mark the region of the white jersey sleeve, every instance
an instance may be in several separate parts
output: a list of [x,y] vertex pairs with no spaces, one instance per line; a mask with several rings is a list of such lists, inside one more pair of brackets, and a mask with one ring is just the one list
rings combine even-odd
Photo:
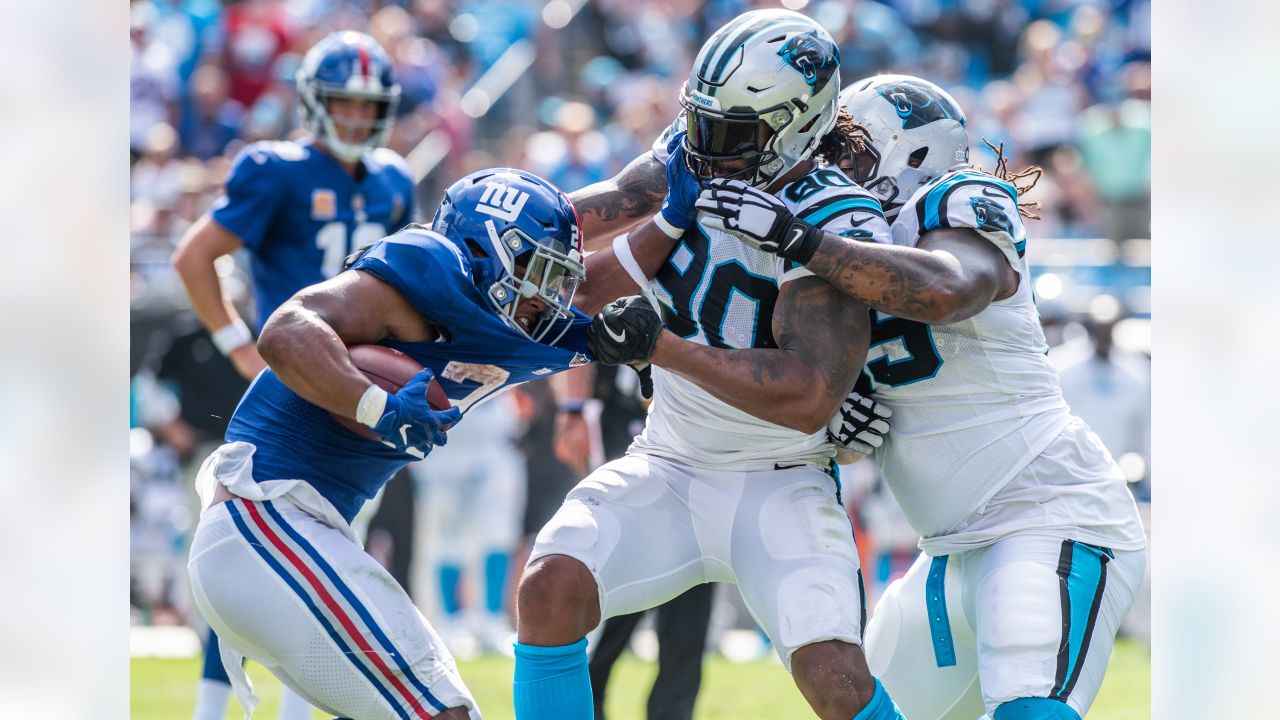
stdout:
[[913,246],[920,235],[939,228],[971,228],[990,241],[1004,253],[1011,266],[1020,270],[1025,267],[1023,259],[1027,241],[1025,228],[1018,211],[1017,191],[1010,183],[983,172],[971,169],[962,169],[950,173],[919,191],[901,211],[894,232],[895,242]]

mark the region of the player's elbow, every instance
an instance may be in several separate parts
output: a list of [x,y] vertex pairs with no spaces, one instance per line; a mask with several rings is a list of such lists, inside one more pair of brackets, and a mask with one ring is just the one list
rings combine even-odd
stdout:
[[783,405],[783,417],[779,424],[805,434],[812,434],[825,429],[838,408],[840,400],[832,401],[825,392],[811,390],[815,385],[805,385],[802,392],[797,393]]

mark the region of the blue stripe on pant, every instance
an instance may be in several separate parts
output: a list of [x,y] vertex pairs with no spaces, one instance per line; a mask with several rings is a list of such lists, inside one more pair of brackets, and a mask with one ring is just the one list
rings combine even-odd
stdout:
[[1095,626],[1105,588],[1107,564],[1114,555],[1111,550],[1069,540],[1063,542],[1058,568],[1063,618],[1062,640],[1057,660],[1057,668],[1054,687],[1049,697],[1063,702],[1070,695],[1079,677]]
[[957,664],[953,638],[946,604],[945,589],[945,574],[948,560],[948,556],[933,557],[926,581],[926,605],[935,655],[935,662],[938,667],[951,667]]

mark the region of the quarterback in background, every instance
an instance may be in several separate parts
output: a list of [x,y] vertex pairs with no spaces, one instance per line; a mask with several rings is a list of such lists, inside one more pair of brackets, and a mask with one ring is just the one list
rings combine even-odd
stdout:
[[868,234],[833,235],[795,216],[773,198],[740,183],[713,181],[698,202],[710,225],[723,228],[750,245],[799,263],[876,311],[866,367],[875,397],[892,410],[893,429],[875,454],[887,482],[921,540],[922,553],[907,574],[888,588],[868,626],[868,662],[911,720],[971,720],[985,712],[997,720],[1078,720],[1088,712],[1106,671],[1115,634],[1143,578],[1146,542],[1135,504],[1120,469],[1094,433],[1068,410],[1052,365],[1032,293],[1018,183],[1026,174],[1009,175],[997,157],[997,177],[970,167],[964,114],[947,92],[920,78],[889,75],[857,81],[845,89],[840,100],[859,124],[860,148],[843,167],[878,198],[893,221],[891,246]]
[[[271,313],[297,290],[335,275],[349,253],[406,226],[413,219],[413,182],[403,161],[394,151],[380,147],[387,139],[400,90],[385,51],[368,35],[348,31],[329,34],[307,52],[296,77],[302,121],[313,137],[304,142],[264,141],[249,145],[237,155],[226,183],[225,194],[187,232],[171,261],[187,289],[193,310],[212,337],[213,342],[245,378],[252,379],[265,367],[248,326],[225,296],[214,261],[243,247],[248,250],[259,332]],[[232,688],[220,661],[216,636],[209,634],[194,720],[221,720]],[[312,710],[286,688],[281,701],[281,720],[309,720]]]

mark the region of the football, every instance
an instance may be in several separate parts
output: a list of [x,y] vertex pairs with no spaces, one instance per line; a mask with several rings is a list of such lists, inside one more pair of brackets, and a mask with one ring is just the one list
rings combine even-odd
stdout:
[[[397,392],[424,368],[407,354],[394,349],[377,345],[365,344],[348,347],[348,351],[353,362],[369,380],[390,393]],[[347,430],[367,439],[380,440],[379,436],[370,428],[351,418],[332,412],[332,417]],[[428,386],[427,399],[431,407],[438,410],[448,409],[451,405],[444,390],[433,377]]]

